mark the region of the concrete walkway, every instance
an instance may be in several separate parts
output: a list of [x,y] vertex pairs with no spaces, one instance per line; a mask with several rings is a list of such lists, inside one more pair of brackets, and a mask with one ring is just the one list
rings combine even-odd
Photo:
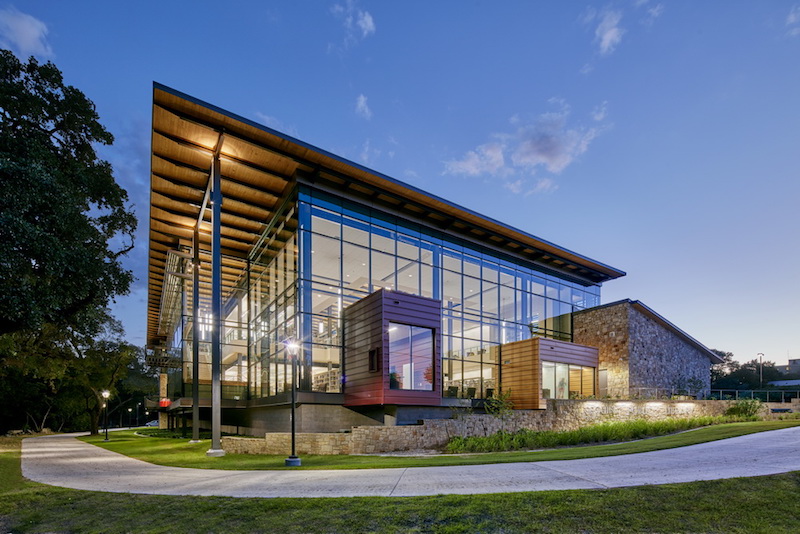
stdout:
[[25,478],[51,485],[87,490],[144,494],[255,497],[415,496],[445,494],[475,494],[508,492],[605,488],[766,475],[800,470],[800,426],[680,448],[621,456],[577,460],[459,466],[348,470],[240,471],[166,467],[145,463],[83,442],[68,434],[24,439],[22,446],[22,471]]

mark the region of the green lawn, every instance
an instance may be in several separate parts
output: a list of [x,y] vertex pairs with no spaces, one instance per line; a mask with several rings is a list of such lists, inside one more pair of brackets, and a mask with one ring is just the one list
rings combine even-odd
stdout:
[[[565,448],[528,452],[511,452],[421,457],[349,456],[302,456],[303,469],[344,469],[437,466],[575,459],[636,453],[684,446],[764,431],[790,427],[800,425],[800,420],[775,420],[715,425],[686,432],[631,442],[605,445]],[[204,454],[209,448],[209,441],[189,445],[188,440],[136,436],[132,430],[109,433],[110,442],[103,442],[103,435],[80,438],[85,441],[150,463],[179,467],[256,470],[279,469],[298,469],[284,467],[285,455],[246,455],[230,454],[220,458],[209,458]]]
[[401,498],[251,499],[184,497],[114,494],[56,488],[26,481],[20,476],[18,438],[0,439],[0,532],[161,533],[221,532],[230,533],[399,533],[417,532],[446,533],[513,533],[544,532],[562,533],[673,532],[766,533],[796,532],[800,518],[797,504],[800,500],[800,473],[753,478],[605,490],[584,490],[466,496],[448,496]]

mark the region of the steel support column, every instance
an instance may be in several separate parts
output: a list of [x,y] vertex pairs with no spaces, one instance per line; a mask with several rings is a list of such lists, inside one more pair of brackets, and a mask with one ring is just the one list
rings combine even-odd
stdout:
[[199,400],[199,344],[200,340],[199,315],[199,275],[200,271],[199,248],[199,222],[195,226],[193,234],[193,254],[192,263],[193,269],[192,302],[192,355],[193,359],[192,368],[192,438],[191,442],[199,442],[200,413]]
[[212,396],[211,400],[212,408],[212,443],[207,455],[212,456],[221,456],[225,454],[221,446],[221,335],[222,331],[221,242],[221,207],[223,199],[221,189],[221,178],[219,156],[218,150],[213,159],[211,171],[212,234],[212,277],[211,300],[212,330],[211,343],[212,369]]

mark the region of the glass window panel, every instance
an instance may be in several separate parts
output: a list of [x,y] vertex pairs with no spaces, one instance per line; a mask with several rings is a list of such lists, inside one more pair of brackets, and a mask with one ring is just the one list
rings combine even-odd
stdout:
[[312,249],[311,263],[312,269],[312,279],[316,281],[322,281],[334,284],[338,287],[341,276],[340,271],[341,262],[340,247],[340,240],[321,236],[316,234],[310,234],[312,239],[311,245]]
[[434,292],[433,267],[425,264],[421,264],[420,269],[420,294],[425,297],[432,298],[434,297]]
[[465,360],[463,364],[463,374],[462,397],[467,398],[477,398],[481,391],[481,363],[478,361]]
[[530,292],[536,295],[545,295],[545,287],[544,282],[541,278],[535,277],[530,278]]
[[569,398],[578,398],[582,394],[581,390],[582,384],[582,369],[580,366],[570,365],[569,368]]
[[462,348],[463,340],[459,337],[447,336],[443,338],[445,345],[443,348],[443,353],[445,357],[453,359],[461,359],[462,352]]
[[421,258],[422,263],[429,265],[433,265],[435,257],[438,253],[438,246],[422,241],[420,244],[420,248]]
[[442,273],[442,279],[443,287],[442,291],[443,295],[443,301],[449,304],[449,308],[454,308],[461,309],[462,303],[462,277],[460,274],[450,271],[444,270]]
[[553,398],[556,391],[556,387],[555,364],[551,362],[542,361],[542,398],[547,399]]
[[582,367],[582,378],[581,391],[583,396],[591,396],[595,395],[595,369],[591,367]]
[[568,399],[569,389],[569,385],[568,364],[555,363],[555,368],[556,392],[555,398],[560,399]]
[[390,389],[432,391],[433,385],[433,357],[434,353],[433,338],[433,330],[428,328],[414,327],[397,323],[389,323],[389,373]]
[[463,279],[464,305],[464,311],[476,314],[481,314],[480,293],[480,279],[464,276]]
[[406,325],[390,323],[389,330],[389,375],[390,389],[410,389],[411,379],[410,375],[411,357],[411,327]]
[[484,398],[489,398],[493,396],[497,393],[496,387],[498,374],[496,365],[484,363],[482,365],[482,369],[483,389],[481,397]]
[[516,321],[515,293],[515,289],[505,286],[500,286],[499,291],[499,318],[509,321]]
[[397,288],[402,291],[418,295],[420,292],[420,264],[416,262],[406,260],[402,258],[398,258],[397,261],[398,265],[397,280]]
[[498,285],[485,282],[483,283],[482,304],[482,312],[484,316],[493,317],[498,317],[499,313],[498,305],[499,293]]
[[442,366],[443,388],[443,396],[448,397],[461,397],[461,391],[463,371],[463,365],[461,360],[449,359],[442,359]]
[[443,249],[442,253],[443,263],[444,268],[457,273],[462,273],[462,258],[461,254],[453,250],[449,249]]
[[340,371],[340,347],[334,346],[312,345],[312,362],[311,375],[312,391],[335,393],[340,391],[341,378]]
[[498,283],[499,267],[498,265],[492,262],[487,262],[485,259],[482,263],[482,278],[484,281],[496,284]]
[[551,281],[547,281],[545,285],[545,295],[550,298],[557,299],[559,295],[559,287],[556,283]]
[[476,278],[480,278],[481,274],[481,262],[478,258],[471,256],[465,255],[463,259],[463,270],[464,274],[475,277]]
[[371,280],[374,291],[383,288],[395,289],[395,281],[395,256],[383,253],[373,250],[371,253]]
[[446,330],[447,334],[461,337],[463,332],[462,321],[461,317],[456,317],[450,314],[445,314],[443,317],[443,330]]
[[415,261],[419,261],[420,251],[419,244],[419,240],[403,235],[397,235],[397,255],[401,257],[410,259]]
[[394,232],[378,227],[373,226],[371,230],[371,249],[394,255],[395,253],[396,236]]
[[341,215],[315,207],[312,207],[312,225],[311,229],[316,233],[324,235],[333,238],[340,238],[341,234]]
[[343,270],[342,284],[344,288],[369,292],[369,249],[347,243],[343,243],[343,260],[342,264]]
[[481,329],[482,325],[481,322],[476,319],[472,319],[465,316],[462,320],[463,320],[463,337],[475,340],[481,340]]
[[515,288],[516,278],[515,273],[513,269],[506,267],[500,266],[499,281],[500,284],[511,288]]
[[500,324],[496,321],[492,321],[488,322],[484,321],[482,329],[482,339],[484,342],[499,343],[501,342],[501,328]]
[[434,375],[434,358],[433,329],[411,326],[412,346],[412,370],[413,376],[412,389],[416,390],[429,391],[433,391]]
[[343,240],[347,242],[357,244],[365,247],[369,247],[369,231],[370,227],[367,223],[354,219],[348,217],[344,217],[343,220],[342,232]]

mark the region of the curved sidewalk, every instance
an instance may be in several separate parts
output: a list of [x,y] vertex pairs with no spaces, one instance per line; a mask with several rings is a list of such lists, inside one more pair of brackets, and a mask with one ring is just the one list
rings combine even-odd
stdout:
[[461,466],[344,470],[244,471],[179,468],[159,466],[133,459],[83,442],[70,435],[59,435],[24,439],[22,446],[22,472],[26,478],[46,484],[84,490],[148,494],[248,497],[339,497],[362,496],[419,496],[445,494],[472,494],[573,489],[589,489],[672,483],[774,474],[800,470],[800,426],[674,449],[620,456],[574,460]]

